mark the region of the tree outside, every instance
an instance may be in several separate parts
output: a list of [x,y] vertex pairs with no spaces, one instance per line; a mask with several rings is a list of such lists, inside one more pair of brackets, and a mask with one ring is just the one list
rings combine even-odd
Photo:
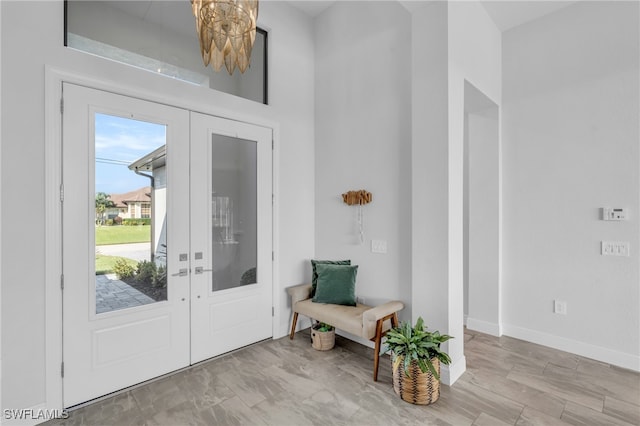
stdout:
[[104,225],[105,221],[105,213],[107,209],[115,207],[115,203],[109,199],[110,195],[103,192],[97,192],[95,197],[96,219],[97,224]]

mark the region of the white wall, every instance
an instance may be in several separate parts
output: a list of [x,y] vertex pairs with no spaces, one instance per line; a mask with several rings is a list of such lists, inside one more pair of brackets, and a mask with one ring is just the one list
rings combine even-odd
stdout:
[[[314,42],[313,25],[311,19],[285,2],[269,1],[260,5],[260,16],[269,31],[269,107],[259,108],[265,114],[276,119],[281,123],[275,161],[276,173],[276,206],[275,216],[279,245],[276,249],[276,266],[279,271],[275,285],[283,288],[308,282],[310,273],[307,267],[307,260],[314,256],[315,244],[314,155],[315,126],[314,121],[315,102],[314,81]],[[282,290],[279,301],[274,301],[276,308],[282,306],[277,337],[286,335],[290,326],[291,316],[290,300],[286,292]]]
[[[1,336],[2,334],[2,286],[3,281],[2,280],[2,245],[0,242],[0,383],[2,383],[2,340]],[[0,54],[0,166],[2,162],[3,130],[2,125],[2,101],[4,98],[2,95],[2,55]],[[2,241],[2,199],[1,195],[2,183],[2,175],[0,171],[0,241]],[[0,384],[0,408],[3,407],[2,401],[2,387]],[[0,53],[3,50],[2,43],[2,32],[0,29]],[[2,8],[0,5],[0,26],[2,22]]]
[[[364,297],[367,304],[377,304],[390,299],[402,300],[407,306],[400,314],[401,319],[409,319],[411,314],[410,252],[411,200],[409,194],[411,185],[410,164],[411,120],[410,15],[398,2],[337,2],[316,19],[316,147],[315,151],[316,259],[349,259],[359,266],[356,289],[358,295]],[[340,195],[348,191],[365,189],[373,194],[373,202],[363,207],[365,243],[360,245],[356,221],[357,207],[344,204]],[[371,253],[371,239],[387,240],[387,254]]]
[[[639,257],[639,112],[639,11],[637,2],[580,2],[558,12],[503,33],[503,86],[504,224],[504,312],[505,334],[544,344],[629,368],[640,369]],[[630,241],[631,257],[605,257],[600,255],[601,240]],[[630,220],[623,222],[606,222],[599,220],[599,208],[606,206],[630,208]],[[553,299],[567,301],[568,313],[564,316],[552,313]]]
[[[45,256],[43,243],[45,232],[45,145],[44,106],[45,90],[45,65],[103,81],[129,85],[147,93],[154,93],[159,100],[208,113],[230,116],[243,120],[278,123],[275,157],[277,170],[276,195],[279,214],[276,218],[278,244],[275,267],[277,278],[274,283],[281,297],[274,300],[277,321],[275,333],[278,337],[285,334],[289,320],[285,287],[307,281],[306,261],[314,252],[313,144],[314,140],[313,34],[310,20],[291,6],[280,2],[261,3],[260,19],[270,30],[270,105],[266,106],[222,93],[208,90],[63,48],[63,1],[24,2],[2,1],[1,39],[13,41],[2,45],[2,179],[2,354],[2,408],[19,408],[32,407],[45,402]],[[33,54],[35,45],[39,53]]]
[[[429,328],[446,333],[450,332],[448,320],[449,316],[448,228],[449,224],[448,205],[448,146],[449,142],[448,125],[449,116],[448,103],[448,11],[446,2],[432,2],[412,12],[412,136],[411,147],[412,183],[411,190],[412,214],[412,265],[412,319],[414,323],[421,315]],[[419,42],[428,39],[429,43]]]

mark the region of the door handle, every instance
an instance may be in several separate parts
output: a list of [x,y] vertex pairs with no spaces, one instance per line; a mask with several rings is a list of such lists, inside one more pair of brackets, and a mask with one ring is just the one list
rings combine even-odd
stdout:
[[188,275],[188,269],[186,268],[180,268],[178,272],[171,275],[172,276],[178,276],[183,277]]
[[200,266],[195,268],[195,274],[202,274],[204,272],[210,272],[214,270],[212,269],[204,269],[204,268]]

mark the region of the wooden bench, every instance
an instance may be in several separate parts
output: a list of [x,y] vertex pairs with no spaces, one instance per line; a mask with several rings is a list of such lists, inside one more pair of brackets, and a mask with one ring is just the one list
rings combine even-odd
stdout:
[[331,325],[336,328],[357,336],[373,341],[375,345],[373,379],[377,382],[380,349],[382,338],[390,328],[398,325],[397,312],[404,308],[404,304],[399,301],[391,301],[376,307],[359,304],[355,306],[347,306],[312,302],[310,295],[312,284],[303,284],[286,289],[291,297],[293,314],[290,339],[294,338],[295,331],[299,314]]

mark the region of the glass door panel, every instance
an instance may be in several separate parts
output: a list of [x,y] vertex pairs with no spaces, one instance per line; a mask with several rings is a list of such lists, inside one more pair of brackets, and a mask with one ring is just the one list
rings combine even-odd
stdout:
[[166,125],[153,123],[99,113],[94,113],[95,172],[95,229],[94,233],[95,249],[95,313],[99,314],[167,300],[166,229],[167,196],[166,179]]
[[218,291],[256,283],[257,269],[257,147],[257,142],[213,134],[212,139],[212,195],[211,199],[212,225],[212,291]]

